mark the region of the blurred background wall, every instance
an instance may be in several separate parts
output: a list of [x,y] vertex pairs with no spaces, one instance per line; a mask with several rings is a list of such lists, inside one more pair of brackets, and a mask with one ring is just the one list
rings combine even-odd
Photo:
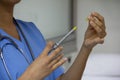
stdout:
[[[90,13],[95,11],[100,13],[100,14],[104,16],[106,25],[107,35],[105,39],[105,41],[103,45],[97,45],[93,50],[88,60],[84,74],[82,80],[120,80],[120,43],[119,45],[120,37],[120,0],[74,0],[74,25],[76,25],[78,26],[77,35],[77,48],[78,48],[76,52],[75,52],[70,55],[67,56],[72,56],[71,59],[72,60],[70,64],[69,65],[71,65],[75,58],[82,44],[84,36],[84,34],[88,24],[86,20],[86,19]],[[70,66],[66,67],[68,68]]]
[[96,47],[94,51],[94,53],[102,52],[107,53],[119,53],[120,51],[119,47],[120,47],[119,43],[120,39],[120,34],[119,36],[120,32],[119,34],[120,30],[120,9],[119,11],[120,7],[120,0],[75,0],[75,6],[76,12],[75,10],[76,14],[75,12],[76,17],[76,21],[75,23],[78,27],[78,37],[77,35],[78,39],[78,47],[82,46],[80,45],[83,39],[83,36],[85,31],[87,27],[87,23],[85,19],[87,18],[90,13],[95,11],[100,13],[100,14],[104,16],[105,20],[107,33],[108,33],[105,40],[105,44],[101,46],[101,45]]

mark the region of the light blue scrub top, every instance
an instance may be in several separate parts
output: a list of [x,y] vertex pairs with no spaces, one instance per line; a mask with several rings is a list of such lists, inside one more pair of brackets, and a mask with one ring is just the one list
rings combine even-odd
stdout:
[[[6,45],[8,46],[4,47],[3,53],[5,61],[9,71],[12,76],[13,80],[17,80],[24,72],[29,65],[25,59],[20,52],[16,49],[15,48],[15,47],[11,45]],[[46,45],[46,42],[42,35],[35,25],[31,22],[26,22],[19,20],[17,20],[17,22],[20,26],[23,32],[26,37],[28,42],[31,47],[35,57],[38,57],[42,52]],[[29,51],[24,39],[19,30],[18,30],[20,37],[21,40],[18,40],[14,38],[5,32],[1,29],[0,30],[0,34],[4,35],[9,37],[15,41],[19,47],[20,48],[22,49],[29,60],[31,63],[32,61],[32,59]],[[47,80],[56,80],[56,78],[57,78],[64,73],[64,71],[62,67],[59,67],[48,76],[44,79]],[[8,76],[6,72],[0,57],[0,80],[9,80]],[[1,48],[4,44],[10,42],[7,40],[3,40],[1,41],[0,42],[0,46]]]

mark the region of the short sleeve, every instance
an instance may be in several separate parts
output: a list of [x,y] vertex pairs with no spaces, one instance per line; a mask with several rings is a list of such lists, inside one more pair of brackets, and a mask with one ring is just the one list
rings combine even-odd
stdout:
[[63,67],[61,67],[57,68],[53,73],[54,73],[55,80],[59,77],[64,73],[64,71]]

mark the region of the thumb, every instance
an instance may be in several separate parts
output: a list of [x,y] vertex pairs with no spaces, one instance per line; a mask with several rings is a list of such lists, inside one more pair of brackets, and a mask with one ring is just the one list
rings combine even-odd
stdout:
[[96,45],[97,44],[103,44],[104,43],[104,39],[102,37],[102,39],[98,37],[97,38],[90,40],[92,39],[88,39],[85,41],[85,45],[88,47],[91,46],[92,47]]
[[42,53],[43,56],[47,56],[49,52],[52,48],[54,44],[52,41],[49,41],[46,46]]
[[94,42],[96,44],[103,44],[104,42],[104,38],[99,38],[99,37],[95,39]]
[[102,38],[98,38],[96,41],[97,44],[103,44],[104,42],[104,38],[100,39]]

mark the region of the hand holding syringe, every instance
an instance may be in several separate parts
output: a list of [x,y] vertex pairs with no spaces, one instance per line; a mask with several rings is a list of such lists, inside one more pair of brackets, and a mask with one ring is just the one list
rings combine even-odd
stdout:
[[60,40],[60,41],[54,44],[53,47],[49,52],[50,53],[58,47],[64,40],[76,30],[77,30],[77,27],[75,25],[72,30],[71,30],[61,39]]

